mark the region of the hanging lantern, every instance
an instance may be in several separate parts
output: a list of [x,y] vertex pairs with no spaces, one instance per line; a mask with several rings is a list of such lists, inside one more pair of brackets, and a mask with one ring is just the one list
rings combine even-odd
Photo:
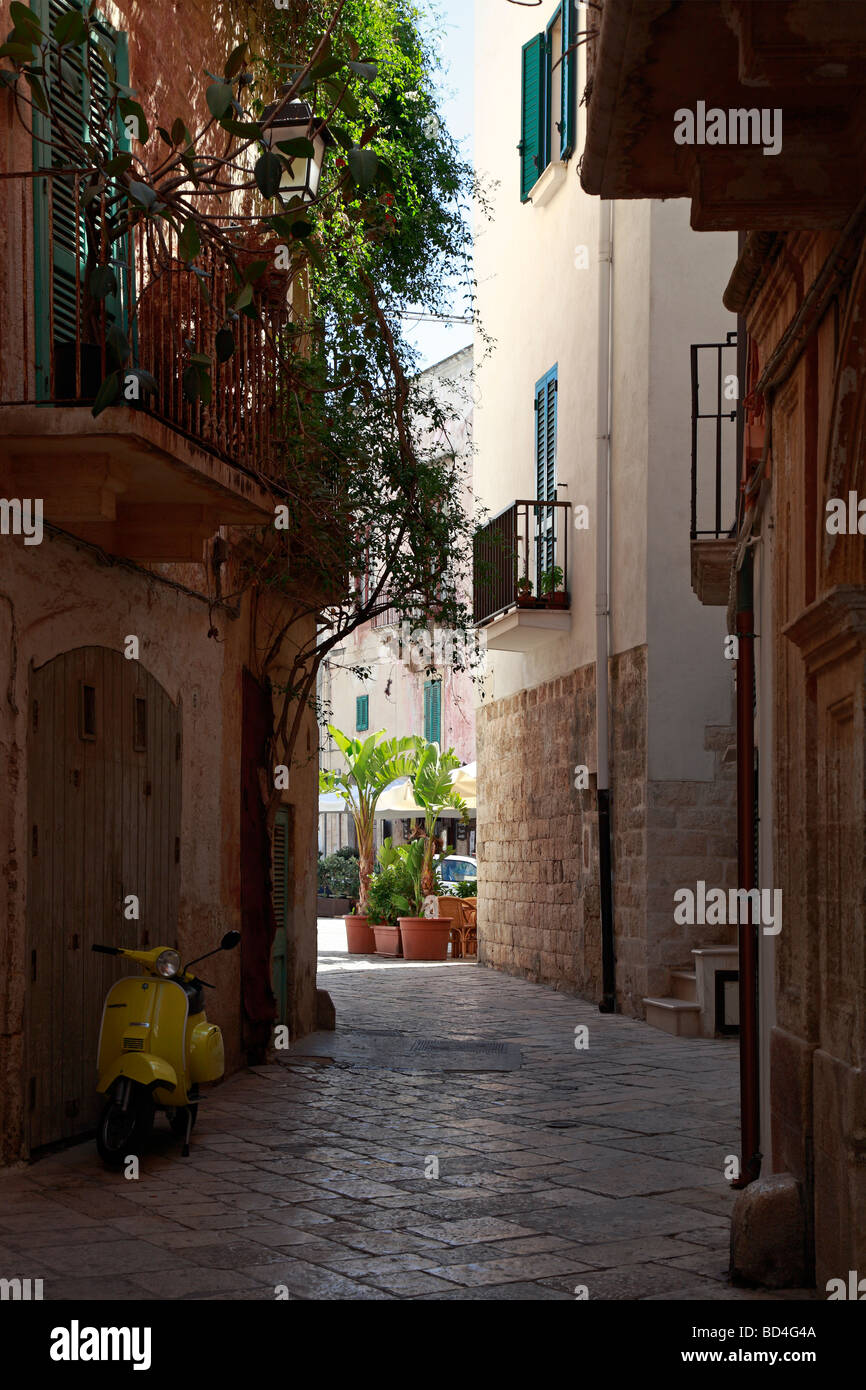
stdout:
[[[333,138],[323,125],[313,130],[314,122],[311,106],[304,100],[294,100],[289,102],[272,104],[263,113],[263,139],[268,146],[285,158],[285,165],[280,184],[279,197],[287,203],[292,197],[299,197],[306,202],[313,202],[317,196],[326,148],[334,144]],[[295,154],[279,149],[280,144],[302,140],[312,146],[312,153]]]

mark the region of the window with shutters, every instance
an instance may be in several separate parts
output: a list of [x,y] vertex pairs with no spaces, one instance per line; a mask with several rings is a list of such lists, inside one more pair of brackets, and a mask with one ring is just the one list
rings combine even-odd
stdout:
[[[534,396],[536,471],[536,499],[540,501],[556,501],[556,458],[558,365],[554,365],[536,384]],[[540,576],[553,565],[555,544],[555,508],[537,506],[535,522],[537,572]]]
[[544,31],[523,45],[521,83],[520,190],[521,201],[528,201],[531,190],[546,168],[555,159],[566,161],[573,152],[575,143],[577,63],[577,50],[573,48],[577,35],[577,12],[575,0],[564,0],[554,12]]
[[363,732],[369,730],[369,695],[364,695],[356,697],[356,732]]
[[424,688],[424,737],[428,742],[441,744],[441,689],[442,683],[440,679],[425,681]]
[[[75,394],[76,366],[64,344],[79,345],[94,335],[86,332],[81,308],[89,238],[100,242],[103,233],[97,203],[90,204],[89,225],[83,208],[83,184],[74,174],[59,174],[34,180],[34,287],[37,329],[37,378],[39,399],[51,397],[52,325],[56,373],[54,397],[70,398]],[[66,45],[61,54],[48,55],[45,81],[56,120],[34,111],[34,168],[61,169],[77,164],[80,157],[64,137],[64,130],[74,131],[84,139],[100,141],[116,152],[130,147],[123,127],[107,131],[98,116],[110,98],[109,68],[120,84],[129,85],[127,37],[100,21],[91,34],[91,63],[83,46]],[[104,253],[115,271],[118,289],[104,301],[105,326],[127,323],[127,243],[117,240]],[[53,30],[60,17],[83,8],[81,0],[35,0],[34,7],[44,28]]]

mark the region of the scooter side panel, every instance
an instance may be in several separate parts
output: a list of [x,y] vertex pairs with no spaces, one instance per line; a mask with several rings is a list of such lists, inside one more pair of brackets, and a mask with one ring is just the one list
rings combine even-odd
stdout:
[[153,1097],[158,1104],[177,1106],[187,1104],[187,1083],[184,1052],[188,1006],[186,993],[174,981],[128,977],[115,983],[105,1001],[97,1064],[102,1091],[104,1078],[108,1078],[108,1086],[117,1074],[132,1075],[121,1065],[125,1056],[146,1055],[162,1060],[167,1066],[166,1080],[173,1074],[178,1080],[174,1090],[156,1090]]

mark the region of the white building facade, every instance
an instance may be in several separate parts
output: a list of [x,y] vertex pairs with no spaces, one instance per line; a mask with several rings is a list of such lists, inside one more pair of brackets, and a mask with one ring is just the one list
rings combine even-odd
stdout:
[[[736,885],[732,690],[723,612],[702,606],[693,591],[690,564],[690,460],[692,453],[692,344],[725,345],[722,379],[700,368],[700,412],[695,443],[700,461],[714,452],[710,436],[717,429],[719,488],[729,510],[735,482],[734,400],[723,396],[729,357],[735,369],[735,318],[721,307],[721,296],[737,252],[735,235],[692,233],[684,203],[602,203],[583,194],[576,174],[586,127],[580,100],[587,78],[582,47],[570,48],[593,12],[571,3],[532,8],[476,3],[476,166],[492,210],[477,217],[476,264],[480,321],[495,346],[486,357],[479,344],[474,422],[476,499],[490,515],[476,562],[475,612],[488,644],[488,673],[478,711],[479,961],[592,998],[677,1032],[713,1034],[736,1023],[727,985],[736,969],[736,932],[727,925],[676,922],[674,894],[678,888]],[[716,479],[700,475],[698,513],[713,502]]]

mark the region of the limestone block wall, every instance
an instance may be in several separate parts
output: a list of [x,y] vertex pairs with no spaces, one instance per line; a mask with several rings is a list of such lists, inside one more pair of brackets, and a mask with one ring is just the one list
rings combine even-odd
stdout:
[[[575,788],[575,767],[581,764],[595,768],[595,666],[591,665],[481,707],[478,712],[478,843],[479,873],[478,962],[597,1001],[601,994],[601,937],[595,773],[586,791]],[[610,659],[611,719],[612,848],[618,1009],[631,1016],[643,1017],[646,994],[667,994],[671,967],[692,966],[691,947],[734,939],[727,927],[679,926],[673,919],[674,889],[704,881],[727,888],[736,884],[735,764],[725,759],[734,737],[729,728],[708,727],[705,745],[716,753],[712,781],[647,782],[647,647],[639,646]]]

